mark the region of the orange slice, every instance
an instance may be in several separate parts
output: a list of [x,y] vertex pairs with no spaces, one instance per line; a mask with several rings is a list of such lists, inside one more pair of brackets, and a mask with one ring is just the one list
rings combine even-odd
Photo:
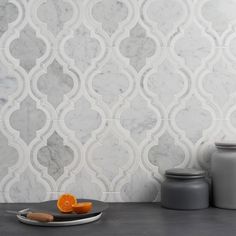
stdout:
[[71,194],[65,194],[61,195],[58,199],[57,204],[57,208],[63,213],[69,213],[73,211],[72,205],[76,204],[77,202],[77,200],[75,196]]
[[85,213],[89,213],[87,212],[91,211],[92,207],[92,202],[79,202],[81,203],[77,203],[72,205],[73,211],[79,214]]

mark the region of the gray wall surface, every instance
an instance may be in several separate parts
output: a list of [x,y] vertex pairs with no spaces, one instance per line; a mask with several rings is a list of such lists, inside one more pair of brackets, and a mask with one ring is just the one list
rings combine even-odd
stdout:
[[191,166],[208,169],[209,165],[209,155],[216,139],[234,138],[236,129],[236,1],[232,0],[27,0],[0,0],[0,192],[0,202],[30,202],[54,199],[63,192],[72,192],[80,198],[93,198],[108,201],[160,201],[160,186],[165,170],[169,168]]

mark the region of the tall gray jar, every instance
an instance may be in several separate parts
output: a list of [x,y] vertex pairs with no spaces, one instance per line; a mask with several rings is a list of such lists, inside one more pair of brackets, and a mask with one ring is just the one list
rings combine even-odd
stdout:
[[217,150],[212,154],[211,163],[212,184],[213,194],[213,202],[216,207],[228,209],[236,209],[236,143],[231,143],[217,142],[216,144]]

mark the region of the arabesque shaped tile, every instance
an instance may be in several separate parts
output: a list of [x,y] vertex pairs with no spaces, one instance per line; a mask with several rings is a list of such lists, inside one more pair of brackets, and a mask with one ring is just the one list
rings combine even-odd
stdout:
[[57,36],[59,32],[63,29],[65,23],[70,20],[73,14],[73,9],[71,5],[68,1],[62,0],[63,1],[53,0],[48,0],[43,2],[42,2],[37,11],[38,17],[41,21],[47,24],[47,27],[50,32],[55,36]]
[[127,76],[123,73],[122,72],[118,65],[112,61],[110,61],[105,65],[104,65],[100,72],[93,78],[92,85],[93,88],[96,93],[102,96],[103,101],[111,108],[112,108],[119,98],[121,96],[126,92],[129,86],[129,82]]
[[19,180],[13,184],[10,188],[9,193],[10,197],[13,202],[41,202],[45,200],[46,196],[46,189],[44,185],[38,181],[38,180],[34,173],[33,173],[28,167],[20,176]]
[[[18,83],[15,77],[11,74],[10,70],[0,62],[0,109],[8,102],[9,98],[9,96],[13,94],[16,90],[18,85]],[[0,119],[1,121],[1,116]]]
[[101,47],[98,40],[92,37],[91,36],[89,29],[85,26],[84,25],[80,25],[74,32],[73,37],[66,41],[65,46],[65,52],[69,57],[73,59],[75,64],[83,73],[91,66],[93,61],[97,58],[101,50]]
[[156,45],[154,41],[154,40],[147,36],[147,34],[144,28],[139,24],[137,24],[130,32],[130,33],[129,37],[121,41],[120,47],[120,51],[125,57],[129,58],[130,63],[135,69],[138,72],[144,67],[146,63],[146,59],[151,57],[155,54],[156,50]]
[[178,56],[183,59],[188,68],[194,72],[195,72],[195,70],[201,66],[203,62],[211,52],[212,51],[212,47],[210,42],[208,38],[202,33],[200,28],[195,24],[191,23],[188,27],[177,41],[176,40],[175,47],[175,51],[177,55]]
[[225,31],[227,30],[229,26],[233,24],[236,19],[235,10],[236,12],[236,2],[233,0],[207,0],[209,1],[205,1],[204,5],[202,7],[201,11],[203,18],[208,21],[216,32],[220,35]]
[[228,51],[232,57],[233,56],[235,59],[236,57],[236,36],[235,38],[236,35],[234,35],[233,39],[232,37],[229,43]]
[[232,126],[236,129],[236,110],[234,110],[230,115],[230,122]]
[[0,3],[0,38],[8,29],[8,25],[16,20],[18,15],[18,10],[16,6],[11,2],[8,0],[1,0]]
[[0,154],[1,152],[0,159],[0,181],[8,174],[9,168],[10,167],[14,166],[17,162],[19,158],[19,156],[17,150],[13,147],[8,144],[8,140],[7,139],[3,134],[4,133],[0,132]]
[[56,182],[64,173],[64,168],[71,164],[74,158],[74,153],[72,149],[68,146],[63,144],[63,138],[56,132],[55,132],[48,138],[47,143],[47,145],[43,147],[38,151],[37,158],[40,164],[45,167],[47,168],[48,175],[50,175]]
[[149,176],[147,172],[146,172],[140,168],[138,168],[130,177],[130,181],[124,185],[121,189],[121,196],[123,201],[128,202],[150,202],[154,201],[159,193],[160,189],[159,183],[154,179]]
[[58,108],[57,107],[63,100],[64,95],[65,95],[72,90],[74,83],[73,84],[73,79],[67,74],[63,71],[63,68],[55,59],[52,64],[49,65],[47,69],[47,73],[46,73],[39,78],[38,83],[38,88],[40,92],[47,95],[47,99],[49,103],[51,103],[54,108]]
[[212,95],[215,101],[219,106],[219,107],[223,107],[224,106],[226,102],[228,102],[232,94],[236,94],[236,70],[234,71],[227,62],[224,58],[220,58],[214,65],[211,72],[207,74],[206,75],[203,79],[203,86],[206,91]]
[[177,69],[176,69],[174,64],[167,60],[166,60],[160,65],[159,65],[156,72],[147,77],[147,86],[149,90],[153,93],[154,98],[161,102],[164,106],[169,106],[173,101],[176,95],[180,93],[183,89],[184,87],[185,79],[182,74],[181,75]]
[[130,102],[130,106],[127,110],[123,111],[120,117],[120,122],[122,126],[126,129],[130,131],[130,134],[133,139],[138,143],[139,143],[145,139],[146,137],[147,132],[154,128],[157,122],[157,116],[153,110],[149,108],[146,100],[139,95],[138,95]]
[[85,144],[91,136],[93,131],[94,131],[100,126],[101,122],[101,117],[99,113],[95,110],[91,108],[91,104],[90,103],[85,97],[81,97],[76,103],[74,109],[68,113],[65,117],[65,125],[74,132],[76,136],[82,144]]
[[210,127],[210,126],[212,122],[212,118],[209,111],[202,107],[201,101],[197,98],[195,96],[192,96],[186,101],[184,109],[183,107],[177,114],[176,117],[176,123],[179,128],[184,131],[187,138],[194,144],[203,136],[203,131]]
[[99,185],[95,182],[94,181],[91,176],[86,170],[86,168],[84,168],[78,173],[76,173],[75,179],[73,183],[66,185],[65,192],[68,192],[73,194],[79,198],[92,199],[102,200],[102,191]]
[[164,175],[166,170],[169,169],[173,168],[181,164],[185,159],[185,154],[182,148],[178,145],[176,145],[174,138],[167,132],[165,132],[159,139],[157,145],[152,146],[149,150],[148,155],[148,159],[151,164],[156,167],[158,167],[159,172],[163,175]]
[[91,162],[95,167],[96,165],[96,171],[98,174],[103,176],[111,182],[119,175],[121,175],[121,170],[123,169],[127,169],[127,165],[130,161],[131,156],[130,155],[130,151],[127,146],[124,145],[123,141],[112,132],[110,131],[103,137],[99,138],[97,143],[95,145],[91,154]]
[[148,18],[152,20],[157,26],[157,30],[160,30],[163,34],[167,36],[174,31],[176,31],[178,26],[182,23],[185,14],[182,2],[178,0],[167,0],[169,1],[163,0],[156,0],[151,2],[147,8],[147,14]]
[[128,14],[128,9],[125,3],[125,2],[118,0],[101,0],[94,5],[92,9],[92,14],[95,19],[96,20],[101,23],[103,28],[110,37],[117,29],[119,25],[119,23],[123,21],[127,18]]
[[30,96],[28,96],[20,103],[20,108],[12,113],[10,119],[10,123],[12,127],[16,130],[20,132],[20,136],[28,146],[31,142],[36,136],[36,132],[41,129],[44,125],[46,121],[46,117],[43,111],[37,108],[36,103]]
[[41,58],[45,53],[46,51],[46,46],[43,40],[39,38],[36,34],[35,30],[28,24],[21,30],[19,38],[13,40],[10,45],[10,52],[12,56],[19,60],[20,64],[21,68],[22,67],[29,73],[31,70],[36,64],[37,59]]

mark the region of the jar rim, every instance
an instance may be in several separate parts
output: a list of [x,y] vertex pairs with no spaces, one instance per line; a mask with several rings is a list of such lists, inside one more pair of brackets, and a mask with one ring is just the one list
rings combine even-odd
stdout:
[[184,178],[186,179],[192,177],[199,178],[204,177],[206,173],[205,172],[205,171],[200,169],[186,168],[172,168],[174,169],[170,169],[166,170],[165,175],[169,177],[172,177],[173,175],[173,178],[180,178],[181,176],[182,180]]
[[215,144],[216,148],[221,149],[236,149],[236,142],[234,141],[219,141],[215,142]]
[[187,180],[198,179],[205,178],[205,175],[201,175],[191,176],[187,176],[175,175],[171,175],[165,174],[165,176],[169,179],[182,179]]

